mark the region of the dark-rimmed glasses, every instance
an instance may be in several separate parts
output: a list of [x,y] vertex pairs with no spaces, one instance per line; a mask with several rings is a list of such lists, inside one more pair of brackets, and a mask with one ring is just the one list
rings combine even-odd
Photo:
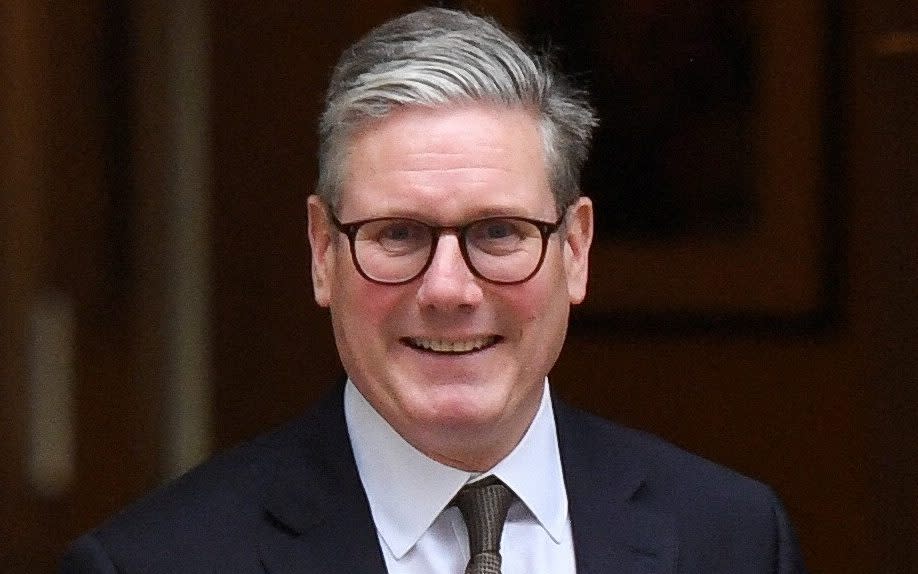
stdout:
[[411,282],[425,272],[433,260],[439,238],[445,232],[456,233],[464,261],[474,276],[492,283],[507,285],[525,282],[538,272],[544,260],[549,236],[558,230],[564,218],[564,213],[553,223],[523,217],[505,216],[483,218],[458,226],[435,226],[414,219],[394,217],[375,218],[346,223],[340,222],[334,214],[329,216],[338,230],[348,237],[353,261],[359,274],[371,282],[389,285],[398,285]]

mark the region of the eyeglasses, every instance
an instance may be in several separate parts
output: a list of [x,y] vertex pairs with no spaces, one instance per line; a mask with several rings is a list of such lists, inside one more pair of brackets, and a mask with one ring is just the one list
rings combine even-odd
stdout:
[[492,283],[508,285],[525,282],[536,274],[544,261],[549,236],[558,230],[564,218],[563,213],[554,223],[519,217],[492,217],[476,220],[460,226],[435,226],[409,218],[374,218],[343,224],[332,214],[331,219],[337,229],[348,237],[353,261],[358,272],[366,279],[372,282],[390,285],[404,284],[414,280],[425,272],[433,260],[439,238],[445,232],[452,232],[456,234],[464,261],[474,276]]

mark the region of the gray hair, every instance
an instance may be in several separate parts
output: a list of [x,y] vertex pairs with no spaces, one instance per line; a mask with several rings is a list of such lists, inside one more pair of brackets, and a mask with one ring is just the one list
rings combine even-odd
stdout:
[[534,54],[505,32],[495,21],[465,12],[441,8],[426,8],[391,20],[379,26],[343,53],[334,70],[320,123],[319,171],[318,194],[333,210],[337,209],[346,168],[348,147],[352,135],[368,122],[385,117],[395,108],[407,106],[436,107],[455,103],[480,102],[532,109],[538,116],[549,179],[559,213],[578,198],[580,172],[587,157],[593,130],[598,120],[583,91],[575,88],[561,75],[550,58]]

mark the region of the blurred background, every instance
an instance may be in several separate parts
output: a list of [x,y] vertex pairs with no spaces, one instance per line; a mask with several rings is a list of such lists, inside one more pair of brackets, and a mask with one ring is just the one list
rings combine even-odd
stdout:
[[[574,315],[567,345],[551,378],[562,396],[578,406],[650,431],[774,486],[788,505],[812,573],[918,572],[918,81],[918,4],[913,0],[675,2],[662,0],[557,3],[546,0],[482,0],[440,3],[486,12],[538,45],[551,40],[568,70],[590,85],[604,121],[584,184],[600,208],[589,299]],[[382,20],[421,5],[407,0],[274,2],[98,0],[75,2],[4,0],[0,10],[0,573],[51,573],[67,542],[129,502],[208,456],[297,415],[340,377],[327,315],[311,299],[304,202],[316,179],[315,128],[329,71],[340,51]]]

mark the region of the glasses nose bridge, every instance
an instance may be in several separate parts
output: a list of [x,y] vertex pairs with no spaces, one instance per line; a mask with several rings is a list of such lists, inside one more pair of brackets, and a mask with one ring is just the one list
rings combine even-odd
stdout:
[[457,241],[461,242],[464,241],[464,233],[466,226],[437,226],[429,225],[433,243],[437,243],[440,237],[445,234],[456,235]]
[[431,237],[429,260],[421,274],[427,273],[432,266],[437,256],[441,238],[445,235],[451,235],[455,237],[457,247],[459,251],[460,257],[467,270],[473,275],[477,276],[477,273],[472,264],[467,251],[466,240],[466,233],[467,226],[429,226]]

